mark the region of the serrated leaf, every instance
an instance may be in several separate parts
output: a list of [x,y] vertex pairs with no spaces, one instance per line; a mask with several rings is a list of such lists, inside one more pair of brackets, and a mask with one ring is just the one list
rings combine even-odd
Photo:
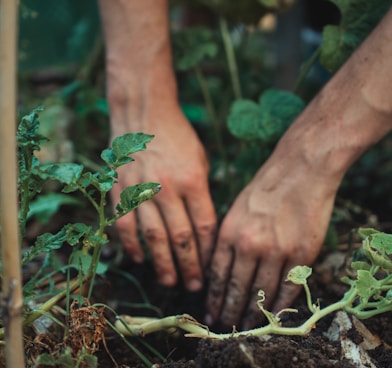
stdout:
[[82,223],[77,223],[73,224],[69,224],[65,226],[66,234],[66,241],[72,246],[73,246],[80,242],[82,238],[91,233],[92,229],[91,226],[88,226]]
[[83,175],[83,186],[86,187],[91,184],[92,185],[96,187],[101,192],[109,192],[112,188],[116,180],[112,177],[98,173],[93,174],[89,172]]
[[218,52],[218,47],[213,34],[210,30],[204,27],[193,27],[178,31],[172,34],[173,56],[175,69],[183,71],[193,68],[205,59],[208,58],[212,58],[216,56]]
[[296,266],[290,270],[287,276],[286,280],[298,285],[303,285],[307,283],[307,279],[312,273],[312,268],[309,267],[305,265],[301,266]]
[[124,158],[130,155],[139,151],[142,151],[146,149],[146,144],[152,140],[155,136],[139,132],[137,133],[128,133],[121,136],[117,137],[113,140],[112,145],[113,151],[117,159]]
[[116,208],[119,213],[123,215],[133,210],[139,206],[143,202],[152,198],[155,194],[159,192],[161,188],[161,185],[157,183],[143,183],[139,184],[125,188],[120,194],[120,204]]
[[40,134],[38,134],[39,124],[40,126],[39,117],[39,112],[43,111],[43,107],[38,107],[29,114],[24,116],[21,120],[18,126],[17,135],[17,141],[19,147],[23,147],[32,151],[39,150],[41,143],[49,140]]
[[66,241],[66,229],[62,228],[58,233],[54,234],[49,233],[45,233],[37,237],[37,238],[33,246],[30,246],[28,250],[24,253],[22,259],[22,263],[25,264],[33,260],[37,256],[42,253],[47,253],[53,250],[61,248],[62,244]]
[[83,165],[72,163],[56,163],[54,164],[49,164],[41,165],[39,169],[35,171],[42,179],[46,180],[50,179],[59,181],[61,183],[70,185],[71,184],[76,184],[80,177],[84,168]]
[[380,288],[380,282],[372,276],[372,275],[369,271],[365,270],[358,270],[357,273],[357,279],[355,283],[356,286],[358,291],[358,295],[360,296],[362,303],[366,304],[367,302],[374,293],[376,291]]
[[370,241],[370,246],[380,251],[384,251],[388,255],[392,254],[392,234],[388,234],[380,232],[379,232],[372,235]]
[[243,99],[235,101],[231,109],[228,119],[228,127],[231,133],[238,138],[252,141],[256,140],[266,144],[274,144],[281,136],[303,109],[305,105],[301,98],[289,92],[275,89],[267,89],[260,97],[258,104],[252,101]]
[[321,51],[320,62],[329,72],[333,73],[338,70],[343,63],[350,57],[353,52],[359,45],[370,33],[391,5],[390,0],[376,0],[372,1],[364,0],[331,0],[338,8],[341,15],[339,25],[329,25],[323,28],[323,41]]
[[375,229],[371,228],[359,228],[358,230],[358,234],[360,235],[362,239],[364,239],[369,236],[374,234],[379,233],[379,231]]

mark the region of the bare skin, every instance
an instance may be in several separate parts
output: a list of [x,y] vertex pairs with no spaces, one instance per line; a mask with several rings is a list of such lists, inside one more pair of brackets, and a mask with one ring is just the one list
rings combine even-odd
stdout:
[[[346,170],[367,149],[392,130],[392,99],[390,93],[392,78],[389,68],[392,58],[392,14],[391,10],[370,37],[306,109],[282,138],[275,151],[251,182],[239,195],[220,227],[210,272],[207,322],[219,321],[228,326],[241,324],[246,328],[254,327],[261,317],[257,310],[255,301],[258,288],[266,291],[268,307],[275,311],[291,305],[299,291],[283,281],[290,267],[300,264],[311,264],[319,253],[326,231],[338,187]],[[166,286],[173,286],[178,280],[173,257],[177,259],[183,281],[190,291],[202,287],[203,272],[208,262],[215,240],[216,218],[207,183],[208,165],[203,147],[178,106],[176,85],[171,63],[166,0],[99,0],[107,43],[107,64],[108,98],[111,109],[112,137],[131,131],[141,131],[156,135],[146,152],[135,155],[136,161],[123,172],[119,183],[112,193],[114,201],[118,202],[119,192],[125,187],[142,181],[158,181],[164,188],[154,199],[143,204],[137,211],[119,221],[117,226],[125,248],[135,262],[142,262],[143,254],[137,236],[137,226],[140,226],[153,257],[159,281]]]
[[308,106],[282,138],[270,158],[261,168],[250,183],[240,194],[222,223],[212,264],[210,289],[207,303],[210,314],[207,318],[208,322],[219,320],[225,325],[241,324],[246,330],[261,321],[261,314],[257,309],[257,291],[262,288],[266,294],[266,306],[276,312],[291,305],[300,290],[284,280],[288,272],[295,265],[310,265],[318,255],[327,229],[336,193],[345,172],[362,153],[392,130],[392,98],[390,92],[392,81],[390,66],[392,59],[392,11],[388,12],[384,20],[351,58]]
[[119,193],[127,186],[146,181],[161,182],[163,190],[152,200],[144,203],[134,212],[117,221],[117,227],[126,251],[135,262],[143,262],[144,256],[137,235],[137,226],[139,225],[154,260],[158,279],[164,286],[172,286],[177,283],[178,277],[173,258],[175,254],[183,280],[188,289],[192,291],[199,290],[203,284],[203,273],[211,253],[215,238],[216,217],[208,186],[208,175],[209,167],[204,150],[193,129],[182,113],[178,104],[176,84],[172,67],[168,20],[168,6],[165,0],[145,0],[141,1],[101,0],[100,4],[107,44],[107,67],[108,99],[111,110],[112,137],[129,132],[139,131],[156,135],[145,152],[133,155],[135,162],[121,172],[119,182],[112,191],[113,203],[118,203]]

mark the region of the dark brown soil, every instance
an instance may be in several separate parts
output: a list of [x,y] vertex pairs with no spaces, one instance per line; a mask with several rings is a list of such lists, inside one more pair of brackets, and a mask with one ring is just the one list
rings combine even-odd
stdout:
[[[271,336],[268,340],[252,336],[222,340],[199,339],[184,338],[182,332],[175,336],[170,336],[165,333],[159,333],[154,336],[150,336],[145,340],[159,350],[166,359],[163,363],[146,350],[136,339],[128,339],[137,347],[141,349],[151,361],[155,363],[154,368],[226,368],[310,367],[360,367],[344,357],[339,341],[332,341],[325,335],[335,315],[330,315],[319,322],[315,328],[308,337],[286,336]],[[392,312],[369,319],[365,323],[370,332],[382,341],[379,346],[367,352],[370,356],[375,368],[390,368],[392,359]],[[161,300],[164,309],[170,310],[172,314],[193,311],[196,318],[203,318],[203,294],[188,294],[179,288],[172,290],[161,288],[152,282],[149,290],[155,290],[155,296],[157,300]],[[332,282],[325,274],[321,276],[316,273],[312,277],[310,285],[313,295],[326,305],[337,300],[346,289],[338,281]],[[119,367],[125,368],[130,367],[140,368],[145,366],[117,335],[113,340],[107,341],[108,346]],[[300,312],[284,322],[287,325],[299,325],[308,314],[305,304],[305,297],[300,296],[295,306]],[[100,367],[114,367],[113,363],[103,348],[100,354]],[[357,345],[363,341],[363,337],[353,328],[347,332],[347,336]],[[137,271],[142,278],[145,273],[151,273],[148,267],[138,267]],[[122,289],[123,298],[128,299],[130,294],[124,295],[124,290],[130,289]],[[147,277],[143,279],[147,282],[151,282]],[[328,279],[328,286],[324,283]]]

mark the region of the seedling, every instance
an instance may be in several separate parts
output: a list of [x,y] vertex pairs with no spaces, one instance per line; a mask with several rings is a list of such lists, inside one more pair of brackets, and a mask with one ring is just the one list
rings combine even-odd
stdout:
[[[23,285],[24,307],[23,325],[28,326],[43,315],[61,324],[50,312],[53,307],[66,297],[67,315],[72,315],[76,309],[71,309],[71,294],[78,288],[82,289],[84,285],[88,286],[87,301],[92,294],[95,275],[105,273],[107,266],[99,261],[102,248],[108,241],[105,231],[107,227],[113,225],[115,221],[136,208],[143,202],[152,198],[162,187],[157,183],[143,183],[125,188],[120,194],[120,202],[108,216],[107,197],[118,177],[118,168],[133,161],[132,154],[146,149],[146,144],[152,140],[154,136],[141,133],[129,133],[114,139],[111,147],[104,150],[101,155],[104,164],[95,171],[89,171],[82,165],[74,163],[41,163],[34,154],[47,139],[38,133],[39,123],[39,112],[43,109],[39,108],[21,119],[17,133],[17,138],[19,153],[19,167],[18,184],[20,205],[19,224],[22,240],[25,233],[27,220],[31,214],[31,204],[37,199],[47,181],[55,181],[59,183],[62,192],[66,194],[78,192],[84,196],[95,211],[98,219],[96,227],[80,223],[66,224],[56,234],[46,233],[38,236],[34,244],[28,247],[22,256],[21,264],[26,265],[40,255],[45,255],[41,268]],[[84,346],[77,351],[70,349],[64,341],[65,345],[59,359],[71,360],[71,366],[79,366],[81,362],[89,360],[92,352]],[[54,260],[53,252],[65,244],[74,248],[67,265],[59,265]],[[67,283],[65,288],[55,289],[53,276],[60,273],[67,274]],[[49,286],[48,294],[44,297],[38,287],[45,280]],[[71,281],[70,269],[76,269],[79,275]],[[81,306],[84,302],[82,296],[75,295],[75,299]],[[0,330],[0,339],[4,338],[4,326]],[[94,305],[84,308],[94,310]],[[51,357],[55,365],[57,358]],[[79,357],[77,362],[71,358]]]
[[319,302],[313,302],[307,280],[312,275],[312,269],[307,266],[297,266],[290,270],[287,276],[287,281],[297,285],[302,285],[306,294],[307,304],[310,316],[303,324],[297,327],[286,327],[282,325],[280,316],[284,313],[298,312],[294,309],[283,309],[275,315],[264,308],[265,293],[262,289],[258,293],[259,299],[256,304],[269,322],[266,326],[245,331],[237,332],[234,326],[232,333],[222,334],[213,333],[207,328],[188,315],[172,316],[157,320],[152,319],[148,321],[139,322],[138,318],[133,318],[129,316],[123,316],[116,323],[117,328],[124,334],[134,336],[142,336],[160,330],[165,330],[175,327],[188,332],[187,336],[192,337],[221,339],[246,335],[260,336],[269,334],[292,335],[299,335],[304,336],[308,335],[320,319],[338,310],[346,311],[359,319],[366,319],[385,312],[392,311],[392,260],[390,256],[392,252],[392,235],[383,233],[373,229],[360,229],[359,233],[363,238],[362,247],[355,256],[361,260],[352,260],[351,267],[356,274],[353,278],[343,277],[341,281],[350,287],[343,296],[341,300],[321,309]]

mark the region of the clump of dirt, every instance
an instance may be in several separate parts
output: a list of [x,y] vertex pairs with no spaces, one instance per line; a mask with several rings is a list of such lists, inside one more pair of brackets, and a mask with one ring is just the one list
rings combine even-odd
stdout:
[[201,340],[196,354],[195,358],[187,362],[183,361],[163,364],[158,366],[164,368],[258,368],[288,368],[286,367],[299,368],[307,367],[310,368],[343,368],[356,367],[345,360],[340,361],[340,346],[337,344],[331,344],[326,339],[319,336],[313,337],[311,336],[305,339],[294,339],[278,336],[274,336],[267,340],[258,337],[248,336],[249,337],[232,338],[225,340]]

